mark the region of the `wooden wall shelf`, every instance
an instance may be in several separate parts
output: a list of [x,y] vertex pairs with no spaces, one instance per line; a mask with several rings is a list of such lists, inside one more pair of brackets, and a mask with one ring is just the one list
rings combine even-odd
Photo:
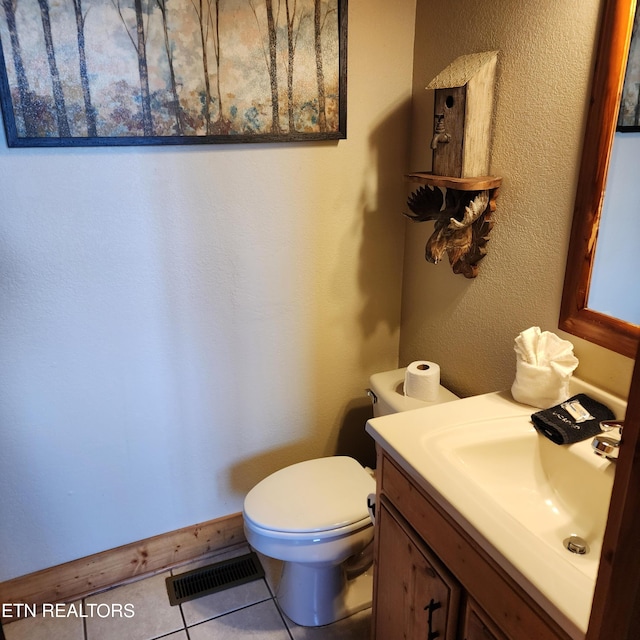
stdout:
[[492,176],[485,176],[460,178],[436,175],[430,172],[416,172],[405,175],[405,181],[433,186],[447,188],[463,191],[475,191],[492,189],[500,187],[502,181],[502,177]]

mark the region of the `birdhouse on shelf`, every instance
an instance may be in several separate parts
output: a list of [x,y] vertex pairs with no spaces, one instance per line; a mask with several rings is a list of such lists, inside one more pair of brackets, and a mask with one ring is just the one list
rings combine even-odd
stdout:
[[487,253],[488,236],[493,226],[492,214],[496,208],[496,201],[502,178],[489,175],[495,76],[498,51],[463,55],[455,60],[431,81],[426,89],[435,90],[434,113],[434,130],[430,145],[433,152],[432,171],[411,173],[405,176],[406,181],[421,185],[413,190],[406,204],[412,213],[404,214],[415,222],[434,221],[434,231],[427,243],[425,257],[428,262],[437,263],[447,256],[454,273],[470,278],[477,277],[479,263]]
[[427,85],[426,90],[435,90],[434,111],[434,132],[431,143],[433,153],[432,174],[460,178],[488,175],[489,171],[495,79],[498,51],[490,51],[459,56]]

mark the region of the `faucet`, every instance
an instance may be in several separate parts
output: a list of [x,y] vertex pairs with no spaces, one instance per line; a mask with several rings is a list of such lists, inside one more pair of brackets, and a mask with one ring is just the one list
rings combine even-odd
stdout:
[[435,114],[435,128],[434,135],[431,142],[431,149],[433,150],[437,149],[438,143],[446,143],[450,142],[451,138],[450,134],[446,133],[444,123],[444,114]]
[[614,461],[618,458],[621,441],[621,436],[624,425],[624,420],[600,421],[600,428],[605,432],[617,432],[617,437],[613,437],[600,435],[595,436],[592,441],[592,446],[596,454],[609,460]]

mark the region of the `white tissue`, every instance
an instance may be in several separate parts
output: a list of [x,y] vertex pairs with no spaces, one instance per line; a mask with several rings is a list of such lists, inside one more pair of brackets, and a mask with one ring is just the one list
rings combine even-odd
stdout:
[[571,342],[562,339],[550,332],[541,332],[540,327],[532,327],[520,333],[516,338],[514,349],[516,353],[516,375],[511,391],[516,401],[542,409],[559,404],[570,396],[569,383],[573,372],[578,365],[578,360],[573,353],[573,346]]

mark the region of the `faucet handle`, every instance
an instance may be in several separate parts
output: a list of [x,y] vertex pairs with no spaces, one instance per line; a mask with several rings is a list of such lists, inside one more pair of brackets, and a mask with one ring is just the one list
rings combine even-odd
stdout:
[[593,438],[592,446],[594,453],[609,460],[615,460],[618,458],[620,443],[621,442],[616,439],[604,436],[597,436]]
[[599,425],[602,431],[607,432],[616,429],[618,430],[618,434],[622,432],[624,425],[624,420],[608,420],[606,421],[600,421]]
[[[605,436],[598,434],[592,439],[592,448],[596,454],[609,460],[617,460],[621,443],[620,438]],[[609,420],[598,423],[603,432],[617,431],[618,436],[621,436],[624,424],[624,420]]]

